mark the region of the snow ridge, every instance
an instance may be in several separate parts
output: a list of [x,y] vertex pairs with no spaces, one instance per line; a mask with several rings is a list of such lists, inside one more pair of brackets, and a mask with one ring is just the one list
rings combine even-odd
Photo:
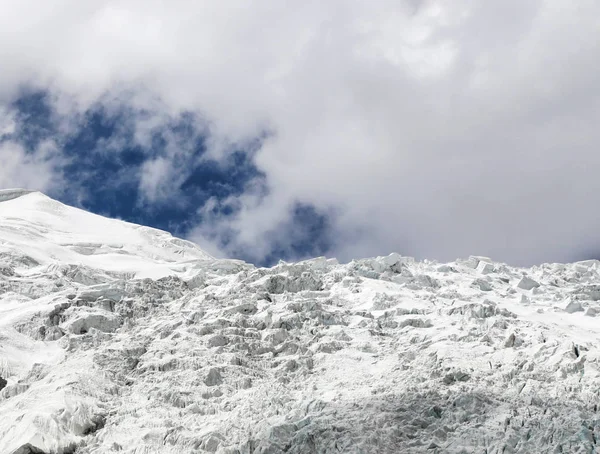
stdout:
[[194,245],[159,231],[99,217],[65,206],[38,193],[26,193],[0,204],[0,450],[4,453],[271,453],[514,453],[597,452],[600,433],[600,323],[600,261],[544,265],[524,270],[476,256],[445,264],[392,255],[343,263],[323,258],[259,269],[242,261],[213,259]]
[[1,202],[14,199],[30,193],[35,192],[29,190],[16,188],[18,189],[4,189],[0,190],[0,202]]

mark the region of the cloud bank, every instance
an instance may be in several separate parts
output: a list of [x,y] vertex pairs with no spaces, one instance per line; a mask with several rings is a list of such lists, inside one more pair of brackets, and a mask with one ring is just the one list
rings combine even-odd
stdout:
[[[81,2],[74,0],[48,1],[3,2],[0,20],[0,58],[2,63],[0,131],[7,130],[0,153],[0,184],[51,188],[65,184],[61,156],[52,152],[83,123],[90,108],[113,112],[127,108],[128,140],[147,153],[137,178],[141,204],[175,203],[185,191],[186,170],[199,136],[205,141],[203,159],[228,160],[234,152],[245,149],[262,176],[245,182],[243,192],[205,199],[193,207],[201,218],[188,235],[213,250],[230,255],[243,253],[261,260],[306,239],[295,222],[307,207],[326,220],[329,242],[318,250],[344,259],[392,252],[445,260],[474,253],[517,264],[572,260],[595,254],[600,248],[600,218],[595,209],[599,185],[600,59],[600,3],[591,0],[501,1],[342,1],[316,2],[141,0]],[[25,89],[46,91],[51,101],[57,134],[40,150],[25,150],[11,130],[11,106]],[[152,137],[183,114],[188,128],[162,134],[163,152],[153,155]],[[108,138],[105,150],[118,149],[122,135]]]

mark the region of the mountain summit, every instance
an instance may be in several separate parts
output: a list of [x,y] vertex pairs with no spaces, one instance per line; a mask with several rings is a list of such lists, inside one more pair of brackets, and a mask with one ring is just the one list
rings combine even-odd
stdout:
[[246,454],[307,453],[515,453],[596,452],[600,433],[600,261],[518,268],[476,256],[445,264],[392,255],[343,263],[322,258],[261,269],[237,260],[216,260],[191,242],[175,238],[166,232],[88,213],[27,190],[0,190],[0,454],[199,453]]

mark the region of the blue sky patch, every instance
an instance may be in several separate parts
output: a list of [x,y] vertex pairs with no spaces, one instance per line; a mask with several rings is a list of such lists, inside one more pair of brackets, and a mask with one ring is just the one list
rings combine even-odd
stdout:
[[[62,173],[65,186],[50,192],[49,195],[68,204],[81,207],[95,213],[169,231],[175,235],[184,237],[196,226],[203,222],[200,208],[210,199],[220,201],[242,195],[251,182],[255,192],[257,186],[267,195],[268,187],[267,176],[257,168],[252,160],[264,137],[233,151],[220,161],[206,157],[206,136],[198,132],[194,115],[187,112],[152,130],[152,137],[146,147],[141,145],[134,139],[135,125],[132,119],[151,114],[134,110],[127,107],[108,110],[99,104],[86,112],[72,124],[66,134],[58,128],[58,121],[47,94],[43,92],[26,91],[11,105],[17,112],[17,127],[12,139],[22,144],[29,153],[34,153],[41,141],[53,139],[62,152]],[[282,259],[289,260],[325,254],[332,245],[330,221],[325,213],[320,213],[312,206],[298,203],[293,209],[287,222],[277,228],[288,229],[287,242],[274,242],[267,257],[252,257],[243,248],[233,249],[235,256],[262,265],[269,265]],[[171,198],[155,200],[145,200],[140,191],[140,178],[144,164],[155,158],[167,159],[182,178]],[[239,208],[229,203],[217,204],[220,217],[235,215]],[[226,247],[235,244],[234,233],[224,230],[218,233],[218,241]]]

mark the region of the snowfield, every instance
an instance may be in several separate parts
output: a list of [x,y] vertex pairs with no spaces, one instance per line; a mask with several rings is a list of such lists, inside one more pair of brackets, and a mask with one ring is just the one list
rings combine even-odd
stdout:
[[239,453],[600,453],[600,261],[516,268],[478,256],[450,263],[420,262],[396,254],[342,264],[323,258],[260,269],[237,260],[216,260],[193,244],[161,231],[95,215],[62,204],[34,191],[0,190],[0,454],[57,453]]

